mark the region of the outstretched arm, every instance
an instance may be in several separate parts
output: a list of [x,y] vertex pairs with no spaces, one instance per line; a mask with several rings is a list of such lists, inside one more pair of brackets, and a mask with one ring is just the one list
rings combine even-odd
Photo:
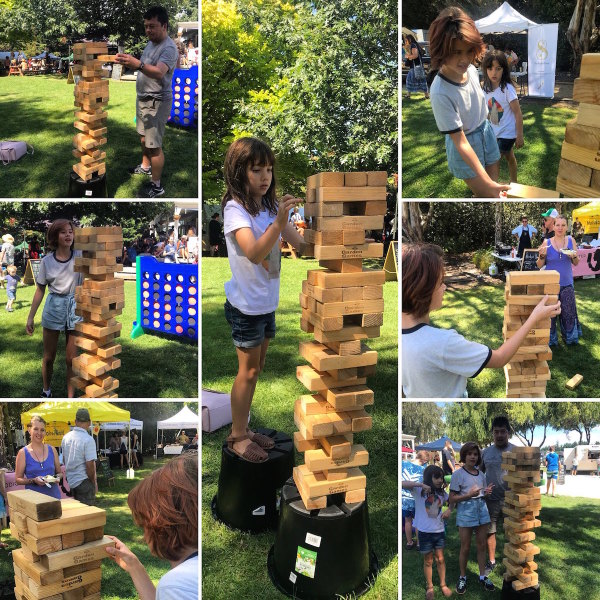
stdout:
[[139,600],[155,600],[156,594],[156,589],[144,567],[132,551],[122,542],[114,536],[108,536],[116,543],[115,547],[106,547],[106,551],[118,566],[129,573],[139,596]]

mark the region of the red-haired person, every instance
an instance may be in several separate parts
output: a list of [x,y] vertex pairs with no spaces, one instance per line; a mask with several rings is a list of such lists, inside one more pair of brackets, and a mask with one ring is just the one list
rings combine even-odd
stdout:
[[34,294],[26,326],[26,333],[31,336],[34,332],[34,319],[48,286],[49,294],[42,311],[43,345],[42,376],[43,386],[41,397],[52,397],[51,383],[60,332],[65,331],[66,341],[67,394],[69,398],[74,397],[74,386],[70,383],[73,376],[72,361],[76,354],[75,338],[73,334],[76,322],[83,320],[75,314],[76,306],[74,296],[75,288],[83,283],[83,275],[74,271],[75,254],[73,249],[74,235],[74,224],[68,219],[57,219],[50,226],[47,233],[47,248],[52,250],[41,261],[38,273],[36,277],[37,288]]
[[464,180],[476,197],[498,198],[501,192],[507,190],[510,186],[497,183],[499,171],[500,153],[494,132],[488,120],[488,110],[486,100],[480,84],[478,72],[473,62],[481,57],[486,47],[472,19],[460,8],[450,7],[443,10],[429,27],[429,47],[431,56],[430,87],[431,104],[438,129],[444,136],[449,171],[456,177]]
[[178,600],[198,597],[198,457],[196,453],[187,453],[175,458],[140,482],[128,495],[128,502],[135,523],[143,528],[145,541],[154,556],[167,560],[171,565],[171,569],[160,580],[156,589],[141,562],[123,542],[111,536],[116,543],[116,547],[107,547],[106,551],[119,566],[130,574],[140,600]]
[[528,332],[538,321],[554,317],[560,313],[560,303],[546,306],[547,296],[542,299],[522,326],[515,334],[495,350],[483,344],[469,341],[455,330],[436,327],[430,323],[430,313],[442,307],[445,290],[443,252],[440,247],[432,244],[403,244],[402,251],[402,384],[404,396],[409,398],[466,397],[467,379],[477,376],[483,368],[501,368],[508,363],[524,340]]

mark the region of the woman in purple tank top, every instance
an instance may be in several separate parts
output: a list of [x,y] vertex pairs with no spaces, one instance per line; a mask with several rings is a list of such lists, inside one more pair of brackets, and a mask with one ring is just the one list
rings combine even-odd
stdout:
[[62,475],[58,455],[55,448],[43,442],[46,423],[42,417],[34,414],[28,427],[31,440],[30,444],[21,449],[17,455],[15,470],[15,479],[17,484],[24,485],[27,489],[60,499],[61,495],[58,482],[48,482],[43,479],[47,476],[55,476],[59,479]]
[[[560,275],[560,287],[559,298],[561,305],[561,312],[559,317],[561,333],[563,339],[567,345],[578,344],[578,340],[582,335],[581,325],[579,321],[576,306],[572,266],[580,263],[577,254],[577,245],[572,237],[566,235],[567,219],[560,214],[555,220],[554,232],[555,236],[544,241],[539,250],[538,267],[546,264],[546,269],[558,271]],[[549,346],[558,346],[558,337],[556,329],[557,316],[551,319],[550,339]]]

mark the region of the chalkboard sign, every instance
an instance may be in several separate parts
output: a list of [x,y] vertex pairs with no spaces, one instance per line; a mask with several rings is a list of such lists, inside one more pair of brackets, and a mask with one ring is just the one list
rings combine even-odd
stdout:
[[29,259],[27,264],[26,269],[23,280],[26,285],[31,285],[36,283],[41,261],[41,259]]
[[96,462],[99,467],[100,475],[104,477],[109,483],[114,479],[114,475],[110,469],[109,462],[107,459],[98,459]]
[[521,271],[535,271],[539,270],[539,269],[536,263],[538,258],[538,249],[525,249],[523,252],[523,256],[521,264]]
[[114,80],[119,80],[121,79],[122,69],[123,65],[116,63],[115,62],[112,66],[112,70],[111,77]]

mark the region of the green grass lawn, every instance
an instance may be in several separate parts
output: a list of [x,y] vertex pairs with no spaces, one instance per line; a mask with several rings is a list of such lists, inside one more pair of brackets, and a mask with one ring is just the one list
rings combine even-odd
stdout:
[[[398,461],[397,331],[398,283],[386,282],[384,289],[385,311],[381,337],[369,341],[369,346],[379,353],[376,373],[367,383],[375,391],[375,404],[367,410],[373,417],[373,430],[358,434],[357,442],[365,445],[370,454],[370,465],[364,469],[367,479],[370,524],[373,547],[379,561],[381,572],[373,587],[363,598],[370,599],[397,599],[398,589],[397,533]],[[213,600],[228,600],[232,598],[259,598],[266,600],[283,598],[270,581],[266,566],[268,552],[274,540],[274,532],[253,535],[232,531],[213,520],[210,507],[211,500],[216,493],[220,466],[221,445],[229,431],[225,427],[209,435],[203,435],[202,500],[203,597]],[[317,261],[284,259],[282,263],[280,302],[277,312],[277,335],[268,350],[265,369],[259,378],[251,413],[251,426],[275,428],[291,435],[296,429],[293,419],[294,399],[307,392],[296,379],[296,367],[305,362],[298,356],[298,342],[312,338],[300,330],[299,294],[308,269],[318,269]],[[237,361],[229,327],[224,316],[223,306],[225,299],[223,283],[231,277],[227,258],[207,258],[202,261],[203,332],[202,337],[202,383],[204,387],[229,393],[237,370]],[[296,453],[296,464],[303,464],[303,456]]]
[[[125,281],[125,305],[122,314],[115,318],[124,325],[118,342],[122,345],[121,366],[114,374],[120,382],[117,392],[120,397],[169,397],[174,398],[197,397],[198,385],[198,355],[197,346],[182,342],[173,337],[160,337],[153,335],[144,335],[134,340],[130,338],[133,322],[136,318],[136,290],[134,281]],[[0,355],[0,396],[7,398],[38,397],[41,390],[42,329],[41,322],[43,303],[39,307],[35,320],[35,334],[30,338],[24,330],[35,288],[34,286],[18,287],[13,313],[5,312],[6,290],[0,288],[0,337],[2,344]],[[66,369],[64,359],[65,336],[61,334],[55,364],[52,389],[54,397],[66,397]]]
[[[404,99],[402,109],[402,194],[404,198],[456,198],[471,197],[472,193],[463,181],[454,177],[448,169],[443,135],[437,129],[429,100],[425,100],[423,94],[417,94],[409,100]],[[518,181],[523,184],[555,190],[561,147],[565,133],[566,122],[577,114],[575,110],[549,106],[547,102],[528,101],[521,103],[524,126],[524,147],[515,152],[518,164]],[[510,181],[506,160],[502,159],[499,181],[506,182]]]
[[[577,308],[583,331],[583,337],[577,346],[565,346],[559,334],[559,346],[553,348],[553,358],[549,363],[552,379],[548,382],[546,394],[548,398],[600,398],[600,384],[597,377],[597,365],[600,358],[600,324],[598,320],[598,307],[600,300],[600,285],[597,279],[586,280],[575,279],[575,288]],[[442,309],[432,313],[432,324],[439,327],[455,329],[468,339],[488,345],[495,350],[503,343],[502,336],[504,302],[504,284],[498,285],[479,285],[468,290],[446,290]],[[485,369],[474,379],[469,379],[467,389],[470,398],[505,397],[505,377],[502,369]],[[567,389],[564,384],[577,373],[584,375],[583,381],[573,392]]]
[[[127,496],[130,490],[153,471],[165,465],[166,459],[156,461],[149,457],[144,457],[144,465],[135,471],[135,479],[131,480],[126,479],[124,470],[114,470],[115,485],[110,487],[104,479],[100,478],[98,482],[99,489],[96,499],[96,506],[107,511],[107,521],[104,529],[105,535],[114,535],[127,545],[137,556],[146,569],[154,584],[171,568],[168,562],[152,556],[143,536],[143,530],[135,525],[127,501]],[[129,575],[109,559],[105,559],[102,564],[101,596],[103,600],[122,600],[139,598]],[[0,563],[0,582],[14,578],[13,565],[6,551],[1,551],[4,555]],[[2,531],[2,541],[9,544],[9,552],[20,547],[20,543],[11,537],[9,528]]]
[[[542,550],[535,558],[538,568],[542,600],[591,600],[597,597],[597,571],[594,566],[597,562],[597,541],[600,535],[600,522],[597,517],[600,512],[600,500],[568,497],[548,498],[542,495],[541,527],[535,529],[536,539],[533,543]],[[423,600],[425,588],[422,557],[417,551],[402,551],[402,600]],[[458,558],[460,545],[454,510],[447,527],[445,557],[447,572],[447,584],[454,591],[459,575]],[[473,538],[467,571],[467,588],[466,597],[480,599],[489,598],[490,594],[479,587],[475,543]],[[504,541],[503,533],[500,526],[497,538],[496,561],[499,567],[489,576],[495,586],[501,589],[504,568],[501,564]],[[434,582],[436,598],[443,598],[439,588],[439,579],[434,566]],[[498,590],[492,597],[500,597]]]
[[[70,171],[76,160],[72,153],[72,138],[78,131],[73,127],[74,115],[74,86],[67,84],[66,76],[51,75],[50,76],[0,77],[0,140],[20,140],[34,146],[34,154],[2,168],[0,175],[0,197],[21,198],[58,198],[67,197]],[[109,85],[110,98],[107,108],[107,143],[103,148],[106,152],[106,175],[108,196],[118,198],[143,197],[148,180],[146,176],[130,176],[126,168],[139,164],[141,157],[140,143],[135,124],[135,81],[111,81]],[[196,130],[188,130],[169,125],[164,136],[165,165],[162,182],[166,192],[165,197],[179,197],[196,198],[198,194],[198,134]]]

